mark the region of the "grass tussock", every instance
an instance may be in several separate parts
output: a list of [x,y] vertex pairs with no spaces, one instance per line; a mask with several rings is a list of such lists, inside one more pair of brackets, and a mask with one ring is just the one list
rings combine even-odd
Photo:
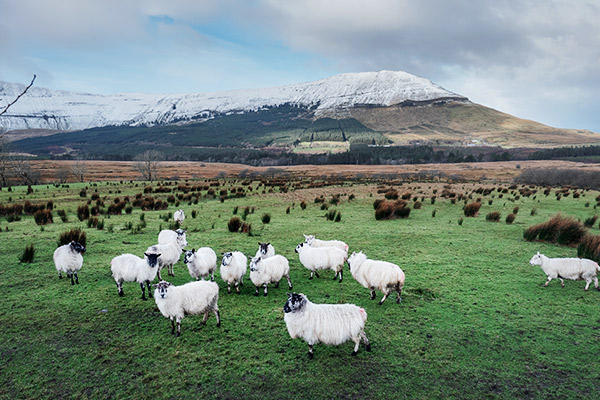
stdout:
[[549,220],[543,223],[531,226],[524,231],[523,236],[525,240],[530,241],[538,240],[562,245],[571,246],[576,245],[582,240],[586,233],[586,229],[582,223],[573,218],[565,217],[558,214]]
[[581,258],[585,258],[600,262],[600,235],[586,235],[580,242],[577,249],[577,256]]
[[476,217],[478,214],[481,204],[480,202],[474,202],[466,205],[464,209],[464,215],[467,217]]
[[492,222],[499,222],[501,217],[501,216],[500,212],[496,211],[495,211],[488,213],[486,216],[486,220]]
[[64,232],[60,234],[58,241],[58,246],[62,246],[62,245],[70,243],[71,241],[75,241],[79,243],[85,247],[87,247],[86,244],[87,240],[85,231],[83,231],[78,228],[74,228]]
[[407,205],[406,201],[402,200],[391,201],[381,200],[374,201],[375,215],[376,220],[403,219],[405,219],[409,217],[411,209],[405,205]]
[[35,253],[35,249],[33,244],[29,244],[24,250],[23,253],[20,258],[20,262],[23,263],[32,263],[34,260]]

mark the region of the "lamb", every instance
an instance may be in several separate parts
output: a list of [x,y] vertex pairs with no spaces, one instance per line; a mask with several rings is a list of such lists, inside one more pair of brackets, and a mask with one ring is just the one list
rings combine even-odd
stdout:
[[305,238],[305,243],[313,247],[336,247],[348,253],[349,246],[345,242],[338,240],[324,240],[316,239],[314,235],[303,235]]
[[348,259],[348,266],[353,277],[364,287],[370,289],[371,294],[369,299],[373,300],[375,297],[375,288],[379,289],[384,295],[378,305],[382,305],[392,290],[396,291],[398,295],[396,303],[400,303],[401,299],[401,293],[405,280],[405,274],[399,266],[390,262],[367,259],[367,257],[362,251],[358,253],[353,252]]
[[217,257],[214,251],[208,247],[202,247],[197,250],[193,249],[190,251],[185,251],[184,256],[184,263],[187,265],[190,275],[197,280],[201,278],[207,278],[210,274],[211,278],[211,281],[214,281],[214,274],[217,264]]
[[[155,288],[155,301],[158,308],[164,317],[169,318],[172,326],[171,333],[177,337],[181,335],[181,321],[185,315],[192,315],[205,314],[201,325],[205,325],[211,311],[214,313],[217,319],[217,327],[220,327],[220,316],[218,306],[218,300],[219,288],[216,282],[201,281],[190,282],[179,286],[175,286],[165,281],[161,281],[157,284],[153,285]],[[178,329],[175,332],[175,321]]]
[[250,279],[256,287],[255,297],[259,295],[259,286],[264,286],[264,296],[267,296],[267,288],[269,283],[275,283],[275,288],[279,287],[279,282],[284,275],[288,282],[289,289],[292,290],[292,283],[289,274],[289,262],[283,255],[275,255],[264,259],[261,257],[255,257],[251,260],[250,267]]
[[158,237],[158,244],[167,244],[173,241],[178,240],[182,242],[186,242],[186,230],[180,229],[175,230],[161,230]]
[[122,285],[124,281],[131,282],[139,282],[142,292],[141,300],[147,300],[145,293],[145,284],[148,288],[148,294],[151,298],[150,282],[154,280],[157,275],[157,271],[158,261],[161,254],[159,253],[146,252],[143,259],[133,254],[124,254],[114,257],[111,261],[111,267],[112,275],[117,285],[118,293],[120,297],[124,296],[123,287]]
[[550,258],[538,252],[530,259],[531,266],[539,265],[548,278],[543,286],[546,287],[552,279],[558,278],[561,282],[561,286],[564,287],[564,279],[575,280],[586,280],[585,292],[587,291],[591,282],[593,281],[596,289],[600,290],[598,282],[597,274],[600,270],[599,264],[589,259],[577,258]]
[[62,279],[62,272],[66,272],[67,277],[71,279],[71,284],[74,285],[75,283],[79,284],[77,272],[82,268],[83,260],[83,254],[87,249],[82,245],[74,240],[69,243],[58,247],[53,254],[53,258],[56,269],[58,272],[59,279]]
[[313,346],[318,343],[333,345],[338,345],[351,339],[355,344],[352,356],[357,354],[361,339],[364,343],[367,351],[371,350],[370,343],[364,331],[364,327],[367,319],[367,314],[365,310],[353,304],[314,304],[302,293],[291,293],[283,308],[285,314],[284,319],[289,333],[292,339],[300,337],[306,341],[309,347],[308,355],[311,360],[314,355]]
[[174,276],[173,267],[179,260],[184,247],[188,245],[187,241],[181,237],[179,235],[176,241],[165,244],[158,244],[148,247],[147,252],[154,253],[160,253],[161,257],[159,258],[158,275],[159,280],[162,280],[161,273],[160,271],[166,266],[168,271],[168,276]]
[[230,252],[222,253],[222,261],[220,271],[221,278],[228,284],[228,294],[231,293],[231,284],[235,284],[236,292],[240,294],[239,284],[243,286],[243,278],[247,269],[247,257],[242,252],[236,251]]
[[182,209],[180,209],[174,212],[174,219],[177,224],[180,225],[182,224],[185,218],[184,210]]
[[260,257],[264,259],[275,255],[275,251],[273,246],[269,243],[264,243],[258,242],[259,248],[255,256],[256,257]]
[[302,265],[311,271],[309,280],[313,278],[313,274],[319,277],[319,276],[316,270],[323,269],[330,269],[336,272],[334,276],[334,281],[339,276],[339,282],[342,282],[343,276],[343,267],[347,257],[347,253],[344,251],[336,247],[313,247],[304,243],[299,243],[295,249],[295,251],[299,254],[299,258]]

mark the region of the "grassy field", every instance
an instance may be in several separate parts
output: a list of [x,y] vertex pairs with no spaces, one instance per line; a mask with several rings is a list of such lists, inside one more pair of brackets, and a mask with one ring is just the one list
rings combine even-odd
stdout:
[[[594,216],[597,192],[583,192],[580,198],[537,195],[525,198],[513,190],[501,195],[496,189],[487,196],[471,192],[480,185],[454,184],[449,190],[483,200],[479,216],[465,219],[462,209],[464,202],[441,198],[442,184],[394,183],[397,192],[425,198],[420,209],[413,209],[408,220],[375,221],[372,201],[382,197],[376,184],[356,183],[309,188],[307,181],[285,193],[252,183],[253,190],[244,198],[208,199],[204,189],[196,205],[193,198],[161,211],[142,211],[136,207],[131,214],[103,216],[104,230],[93,229],[77,219],[76,210],[96,191],[107,207],[116,197],[133,199],[146,184],[105,182],[60,186],[34,186],[30,195],[23,186],[0,190],[0,204],[54,202],[54,223],[40,228],[29,215],[11,223],[0,217],[0,252],[5,263],[0,271],[3,300],[0,310],[0,398],[362,398],[563,399],[598,398],[600,379],[596,358],[600,351],[600,292],[583,292],[584,282],[566,281],[565,289],[555,280],[545,289],[542,269],[527,264],[537,250],[551,257],[576,256],[576,249],[522,240],[523,229],[559,213],[581,219]],[[170,335],[170,322],[159,313],[152,299],[143,302],[138,284],[124,283],[125,297],[119,297],[110,273],[110,259],[124,252],[141,255],[168,224],[161,217],[183,207],[189,247],[210,246],[218,253],[237,249],[252,257],[259,241],[273,243],[276,252],[289,258],[294,291],[303,292],[315,303],[353,303],[365,308],[369,316],[365,329],[373,348],[367,353],[362,345],[356,357],[351,357],[352,342],[337,346],[316,345],[314,359],[309,361],[305,342],[289,338],[282,315],[288,285],[269,289],[268,297],[256,296],[248,278],[241,295],[229,294],[218,273],[222,326],[218,329],[213,315],[202,329],[198,315],[183,319],[181,338]],[[346,266],[343,283],[334,282],[331,270],[310,281],[294,250],[304,234],[344,240],[352,251],[364,251],[370,258],[397,262],[407,275],[402,303],[396,304],[394,294],[381,307],[351,276]],[[52,258],[59,234],[77,226],[87,233],[87,250],[77,286],[57,277]],[[246,218],[252,225],[252,235],[227,231],[229,218],[242,215],[244,207],[255,208]],[[327,221],[316,198],[322,195],[326,204],[337,193],[341,203],[328,205],[342,214],[341,222]],[[175,267],[175,285],[191,281],[182,260]],[[29,265],[18,262],[26,245],[35,244],[35,261]],[[503,213],[500,223],[487,222],[484,216],[492,210]],[[516,205],[520,208],[513,225],[503,221]],[[221,179],[217,191],[242,184]],[[147,194],[163,200],[182,192]],[[68,222],[62,222],[55,210],[67,211]],[[260,221],[266,212],[272,217],[268,225]],[[437,198],[433,205],[429,199],[435,189]],[[86,197],[80,197],[80,190],[86,187]],[[599,234],[597,224],[589,232]]]

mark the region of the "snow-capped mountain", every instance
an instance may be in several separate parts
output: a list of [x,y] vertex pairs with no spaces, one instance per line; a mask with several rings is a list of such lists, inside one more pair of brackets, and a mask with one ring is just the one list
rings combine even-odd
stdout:
[[[50,90],[34,86],[0,118],[0,130],[41,129],[78,130],[96,127],[127,125],[133,126],[146,125],[150,126],[205,119],[218,114],[259,110],[263,108],[289,104],[315,108],[315,115],[359,106],[388,106],[408,101],[425,102],[446,99],[468,101],[466,97],[450,92],[428,80],[400,71],[373,72],[341,74],[317,81],[271,88],[238,90],[209,93],[169,94],[153,94],[129,93],[106,95]],[[0,109],[11,101],[23,91],[26,86],[0,81]]]

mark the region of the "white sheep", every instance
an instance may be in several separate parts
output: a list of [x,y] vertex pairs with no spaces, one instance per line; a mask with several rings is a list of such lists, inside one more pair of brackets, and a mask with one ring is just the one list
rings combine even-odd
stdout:
[[303,235],[305,238],[305,243],[313,247],[336,247],[348,253],[349,246],[345,242],[338,240],[324,240],[316,239],[314,235]]
[[264,286],[264,296],[267,296],[267,288],[269,283],[275,283],[275,288],[277,288],[282,277],[286,277],[290,291],[292,288],[292,283],[289,274],[289,262],[283,255],[275,255],[268,258],[255,257],[251,260],[250,267],[250,279],[256,287],[255,297],[259,295],[259,286]]
[[180,210],[175,211],[173,215],[174,217],[175,222],[179,225],[181,225],[183,222],[185,218],[184,210],[182,209],[178,209]]
[[375,297],[375,289],[379,289],[384,295],[378,305],[382,305],[392,290],[398,293],[397,303],[401,302],[401,293],[405,280],[405,274],[399,266],[390,262],[367,259],[367,257],[362,251],[358,253],[353,252],[347,261],[352,276],[364,287],[370,290],[370,298],[372,301]]
[[564,287],[564,279],[575,280],[586,280],[585,292],[587,291],[591,282],[593,281],[596,289],[600,290],[598,282],[597,274],[600,270],[599,264],[589,259],[577,258],[550,258],[538,252],[530,259],[531,266],[539,265],[548,278],[544,285],[545,288],[552,279],[558,278],[561,282],[561,286]]
[[83,253],[87,250],[84,246],[74,240],[69,243],[58,247],[53,254],[53,258],[56,269],[58,272],[59,279],[62,279],[62,272],[66,272],[67,277],[71,279],[71,284],[74,285],[75,283],[79,284],[77,272],[82,268],[83,260]]
[[186,242],[186,230],[180,229],[175,230],[161,230],[158,236],[158,244],[167,244],[173,241],[180,240],[178,241]]
[[283,308],[285,313],[284,318],[288,331],[292,339],[300,337],[306,341],[309,347],[308,355],[311,360],[314,355],[313,346],[318,343],[333,345],[339,345],[351,339],[355,344],[352,356],[356,355],[362,338],[368,352],[370,349],[370,343],[364,331],[364,327],[367,319],[367,314],[365,310],[353,304],[314,304],[303,294],[291,293]]
[[256,257],[260,257],[264,259],[275,255],[275,251],[273,246],[269,243],[264,243],[258,242],[259,248],[255,256]]
[[[157,284],[152,286],[155,287],[155,301],[158,308],[163,316],[170,319],[172,327],[171,333],[178,337],[181,333],[181,321],[185,315],[195,315],[204,314],[202,325],[206,323],[210,312],[214,313],[217,319],[217,327],[220,327],[220,316],[218,306],[219,287],[215,282],[203,281],[196,281],[177,286],[165,281],[161,281]],[[175,321],[178,329],[175,332]]]
[[234,284],[238,294],[240,294],[239,284],[243,286],[243,278],[247,269],[247,257],[242,252],[236,251],[230,252],[222,253],[222,261],[220,271],[221,278],[228,284],[228,293],[231,293],[231,285]]
[[193,249],[184,252],[184,263],[187,265],[190,275],[198,281],[200,277],[205,278],[211,277],[211,281],[214,281],[214,275],[217,265],[217,257],[214,251],[208,247],[202,247],[197,250]]
[[303,266],[311,271],[309,280],[313,278],[313,274],[319,277],[319,276],[316,270],[325,269],[330,269],[336,272],[333,279],[335,279],[339,276],[339,282],[342,282],[343,276],[343,267],[347,257],[347,253],[344,251],[336,247],[313,247],[304,243],[299,243],[295,249],[295,250],[299,255],[299,259]]
[[157,275],[158,258],[162,255],[159,253],[146,252],[143,259],[133,254],[124,254],[114,257],[111,261],[111,269],[112,275],[117,285],[118,292],[119,296],[124,296],[123,287],[122,285],[124,281],[129,282],[139,282],[142,292],[142,300],[147,300],[145,294],[145,284],[148,288],[148,295],[152,297],[150,286],[150,282],[154,280]]
[[161,271],[164,267],[167,267],[169,277],[170,276],[174,276],[173,267],[179,260],[184,247],[189,243],[183,238],[179,236],[176,241],[165,244],[158,244],[148,247],[147,252],[152,253],[160,253],[161,255],[158,266],[158,276],[159,280],[162,280]]

